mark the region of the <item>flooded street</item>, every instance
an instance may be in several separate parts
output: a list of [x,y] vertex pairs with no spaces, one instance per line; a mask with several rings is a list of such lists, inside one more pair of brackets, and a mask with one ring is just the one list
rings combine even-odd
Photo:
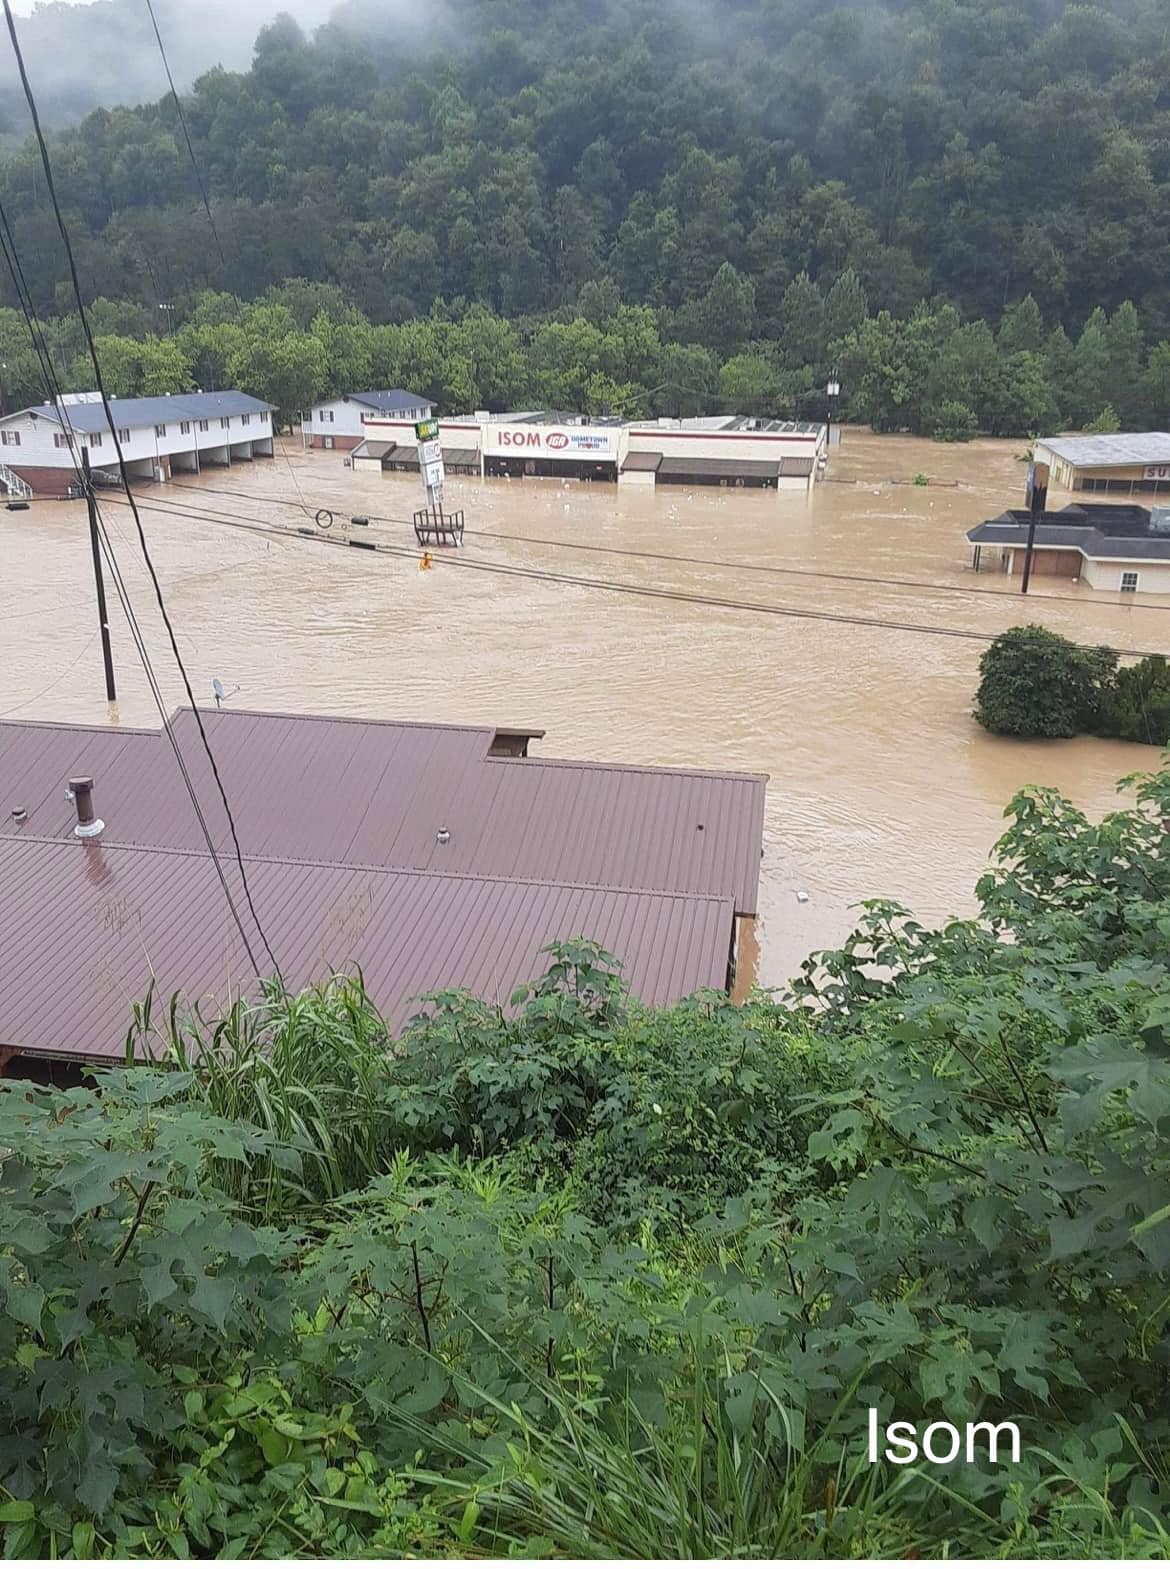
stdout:
[[[531,725],[547,729],[542,755],[761,771],[770,775],[761,907],[759,980],[781,984],[810,950],[840,941],[858,899],[893,896],[930,922],[966,912],[1010,794],[1026,783],[1055,784],[1092,813],[1111,807],[1120,775],[1157,764],[1156,749],[1087,739],[1031,745],[990,738],[969,717],[983,642],[904,628],[945,628],[993,634],[1029,618],[1083,642],[1146,651],[1170,648],[1170,599],[1102,594],[1041,577],[1024,611],[1009,579],[969,571],[965,529],[1023,499],[1022,442],[979,441],[956,447],[847,430],[813,496],[697,488],[628,489],[553,480],[448,480],[447,505],[465,510],[466,549],[420,573],[409,518],[422,499],[417,478],[350,473],[339,454],[285,445],[285,456],[143,491],[141,513],[197,699],[210,704],[216,676],[239,707],[405,719]],[[112,585],[108,583],[119,699],[114,715],[106,708],[84,505],[38,502],[28,512],[0,512],[0,716],[157,726],[158,716]],[[101,505],[170,710],[185,700],[123,497],[106,491]],[[411,549],[409,559],[321,547],[296,534],[321,506],[335,509],[334,538],[352,514],[369,514],[372,526],[352,533]],[[757,610],[627,593],[476,568],[491,565],[749,603]],[[277,539],[227,525],[229,520],[295,531]],[[780,608],[853,620],[769,613]],[[911,587],[862,579],[917,579]],[[938,483],[908,484],[920,471]]]

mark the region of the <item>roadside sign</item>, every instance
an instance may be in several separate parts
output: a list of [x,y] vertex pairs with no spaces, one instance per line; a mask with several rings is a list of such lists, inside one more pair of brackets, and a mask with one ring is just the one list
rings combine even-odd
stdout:
[[419,451],[420,461],[424,464],[441,462],[442,458],[441,443],[437,440],[429,440],[420,443]]
[[424,482],[429,490],[439,489],[444,483],[444,469],[442,461],[422,464]]
[[414,427],[417,441],[426,442],[437,440],[439,435],[439,423],[437,419],[431,418],[416,422]]

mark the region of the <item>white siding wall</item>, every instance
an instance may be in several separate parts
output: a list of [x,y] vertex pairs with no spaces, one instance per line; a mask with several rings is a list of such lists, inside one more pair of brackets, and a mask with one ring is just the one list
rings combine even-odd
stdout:
[[[629,430],[628,446],[630,452],[660,451],[666,458],[698,458],[777,462],[786,457],[815,457],[825,451],[826,431],[822,426],[817,434],[800,437],[778,433],[735,432],[728,434],[647,426]],[[808,483],[802,478],[799,482],[800,489]]]
[[[152,460],[175,453],[205,450],[244,442],[269,440],[272,435],[271,417],[266,410],[245,415],[213,416],[204,421],[175,418],[160,422],[162,435],[153,426],[118,427],[123,454],[127,462]],[[19,434],[20,444],[0,442],[0,460],[14,466],[26,465],[74,469],[74,458],[68,447],[56,445],[53,437],[65,434],[65,427],[52,419],[26,414],[4,421],[0,431]],[[117,467],[117,452],[112,433],[106,428],[99,436],[76,431],[78,462],[81,446],[88,444],[93,467]]]
[[1087,560],[1083,572],[1083,581],[1094,588],[1119,592],[1122,572],[1136,572],[1138,576],[1137,593],[1170,594],[1170,562],[1100,560],[1092,561]]
[[[367,423],[376,418],[381,418],[375,409],[340,398],[315,405],[308,411],[309,418],[302,420],[302,431],[305,436],[348,436],[363,437],[368,434]],[[433,405],[421,402],[416,409],[393,415],[396,420],[405,420],[412,424],[416,420],[429,417]]]

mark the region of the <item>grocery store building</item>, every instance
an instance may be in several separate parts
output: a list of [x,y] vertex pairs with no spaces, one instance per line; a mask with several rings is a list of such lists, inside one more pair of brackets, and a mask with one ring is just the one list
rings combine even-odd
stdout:
[[[481,412],[439,422],[439,435],[447,471],[475,473],[487,478],[568,478],[637,487],[697,485],[807,492],[822,472],[828,444],[825,425],[734,416],[630,422],[611,418],[594,418],[558,411],[523,411],[497,415]],[[413,422],[392,418],[366,418],[366,441],[353,450],[350,461],[355,470],[417,468]]]

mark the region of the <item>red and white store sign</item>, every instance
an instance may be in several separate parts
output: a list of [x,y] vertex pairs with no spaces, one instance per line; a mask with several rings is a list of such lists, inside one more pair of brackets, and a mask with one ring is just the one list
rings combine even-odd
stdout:
[[593,457],[599,459],[613,458],[616,454],[616,437],[614,432],[589,427],[569,430],[537,426],[502,427],[488,426],[484,445],[486,453],[494,455],[525,456],[557,456],[586,459]]

